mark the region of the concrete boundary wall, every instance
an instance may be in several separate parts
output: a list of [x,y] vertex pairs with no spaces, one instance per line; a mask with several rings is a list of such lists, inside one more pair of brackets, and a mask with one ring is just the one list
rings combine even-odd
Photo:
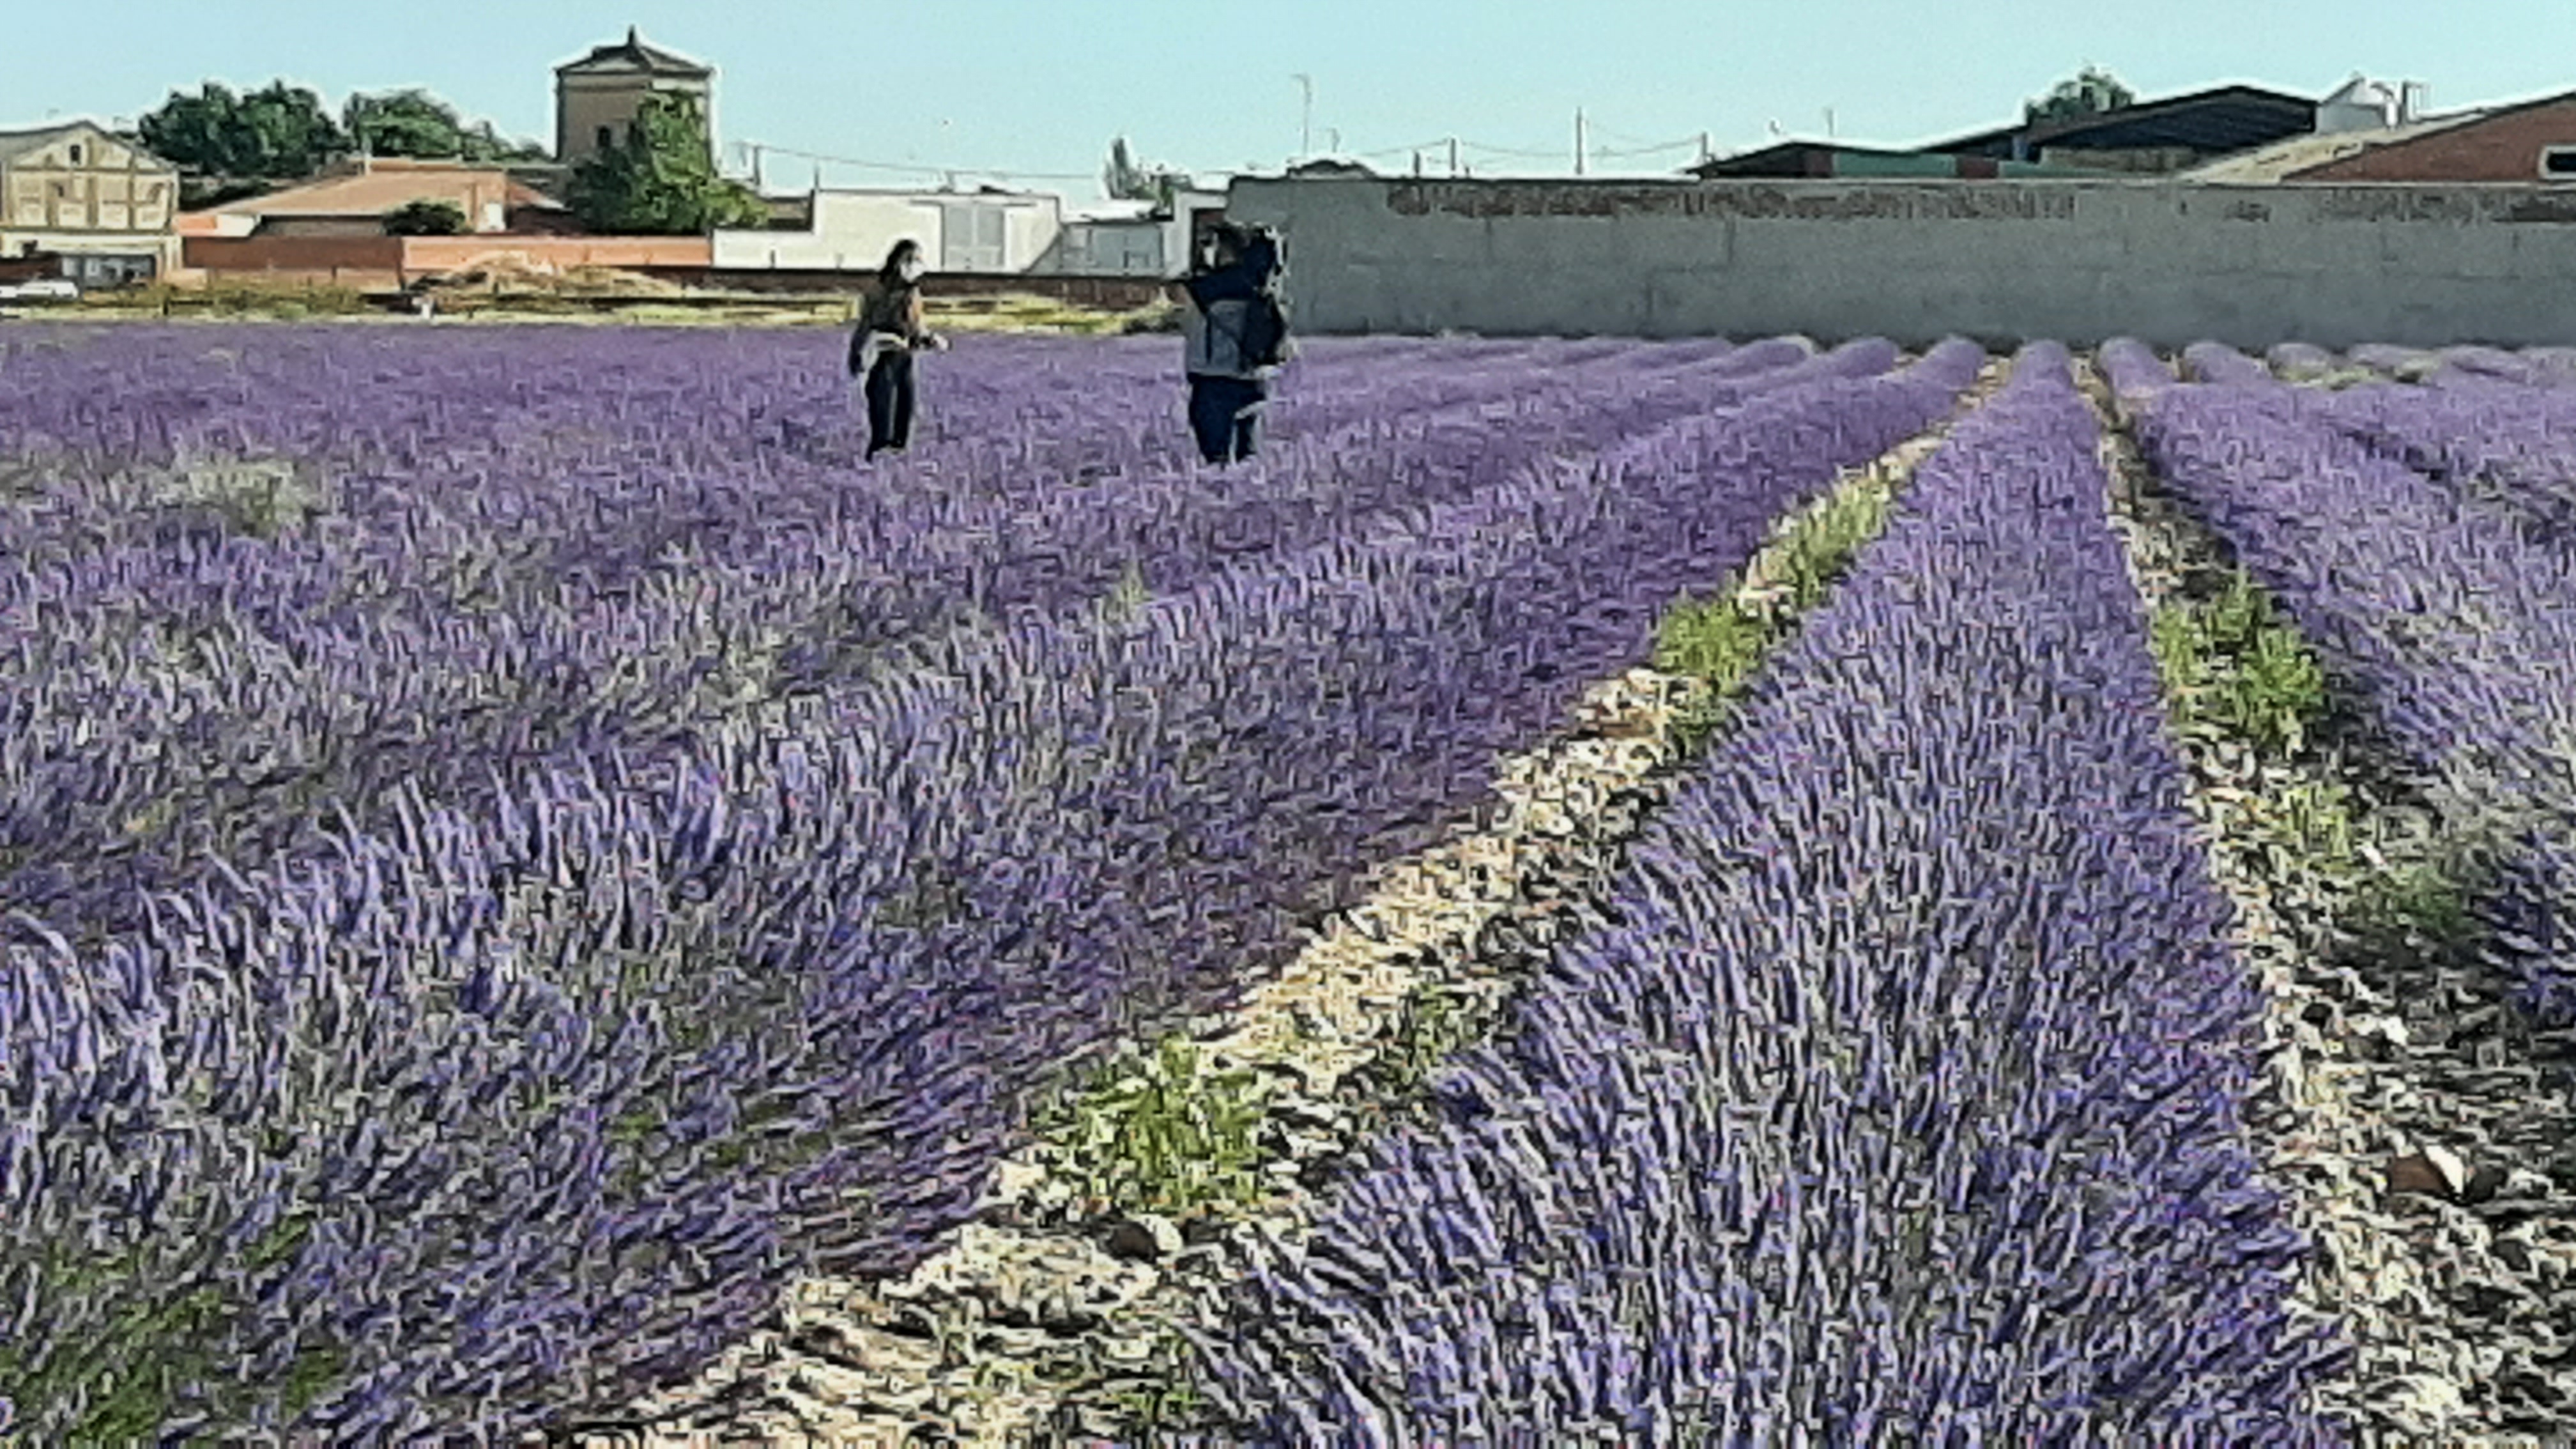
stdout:
[[2251,349],[2294,338],[2322,345],[2576,344],[2576,187],[2389,185],[2226,187],[2155,181],[1437,181],[1248,179],[1232,185],[1228,216],[1278,227],[1286,240],[1290,293],[1300,331],[1664,336],[1805,333],[1827,341],[1876,333],[1913,345],[1953,333],[1991,342],[2047,336],[2081,346],[2124,333],[2164,347],[2208,338]]

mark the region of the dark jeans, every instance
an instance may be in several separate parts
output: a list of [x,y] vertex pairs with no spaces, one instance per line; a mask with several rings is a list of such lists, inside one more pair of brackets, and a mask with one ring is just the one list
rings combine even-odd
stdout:
[[865,392],[870,434],[869,455],[887,449],[901,450],[907,448],[915,406],[914,358],[910,351],[893,347],[879,356],[865,378]]
[[1265,397],[1265,387],[1261,381],[1214,376],[1191,375],[1189,413],[1191,426],[1205,461],[1219,464],[1254,455],[1258,442],[1259,405]]

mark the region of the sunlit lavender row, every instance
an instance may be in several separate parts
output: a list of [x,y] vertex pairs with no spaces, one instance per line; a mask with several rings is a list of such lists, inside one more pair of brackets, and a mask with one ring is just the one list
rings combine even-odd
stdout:
[[[0,610],[19,623],[0,703],[16,839],[0,833],[0,859],[18,899],[73,918],[128,922],[140,890],[179,884],[178,862],[213,851],[242,860],[311,841],[329,798],[357,811],[406,780],[435,800],[470,801],[492,776],[544,761],[569,766],[609,746],[652,750],[760,699],[826,694],[897,648],[1029,609],[1054,613],[1132,585],[1161,593],[1186,588],[1217,563],[1305,546],[1370,514],[1467,497],[1543,453],[1578,457],[1673,418],[1779,388],[1883,370],[1895,355],[1884,343],[1855,344],[1820,358],[1787,341],[1745,346],[1707,363],[1690,347],[1644,369],[1632,353],[1597,378],[1577,363],[1530,387],[1525,365],[1388,376],[1367,419],[1303,436],[1239,477],[1210,478],[1193,463],[1126,473],[1111,465],[1021,499],[981,499],[945,488],[935,448],[922,475],[871,480],[815,467],[766,478],[663,468],[646,445],[626,469],[428,477],[366,489],[344,482],[330,514],[271,538],[243,537],[212,508],[178,509],[188,541],[145,537],[114,548],[56,552],[37,545],[0,572]],[[46,512],[148,519],[130,479],[49,487],[12,524],[41,540]]]
[[[2576,1018],[2576,608],[2576,559],[2559,528],[2566,480],[2553,462],[2522,473],[2493,459],[2547,460],[2564,452],[2557,394],[2486,387],[2366,395],[2351,402],[2269,384],[2208,353],[2229,381],[2180,384],[2153,355],[2133,342],[2105,346],[2104,367],[2136,411],[2139,440],[2162,478],[2289,609],[2329,662],[2361,689],[2367,713],[2419,768],[2448,779],[2475,810],[2493,856],[2482,908],[2500,930],[2493,947],[2525,981],[2526,1004],[2545,1020]],[[2409,461],[2439,463],[2431,477]]]
[[[453,778],[494,772],[485,800],[461,805],[389,772],[373,798],[319,800],[371,818],[305,854],[183,860],[183,889],[138,897],[133,921],[75,929],[18,917],[0,1007],[12,1122],[0,1175],[18,1230],[0,1248],[0,1289],[31,1310],[0,1350],[0,1376],[40,1432],[116,1437],[180,1426],[290,1428],[349,1441],[424,1430],[508,1432],[685,1371],[745,1329],[798,1268],[899,1269],[966,1212],[1015,1122],[1028,1083],[1181,1009],[1216,1004],[1364,876],[1476,802],[1495,752],[1528,744],[1593,679],[1642,658],[1664,602],[1741,564],[1774,517],[1947,410],[1982,355],[1958,343],[1887,376],[1893,348],[1862,343],[1806,365],[1803,347],[1680,350],[1661,368],[1622,348],[1597,406],[1661,397],[1618,428],[1510,409],[1482,425],[1506,441],[1443,497],[1316,504],[1317,525],[1252,556],[1140,537],[1142,596],[934,634],[911,660],[872,670],[837,663],[808,700],[709,711],[674,740],[595,741],[514,769],[468,754]],[[360,698],[431,652],[366,655],[313,684]],[[1377,381],[1380,406],[1401,410],[1415,365],[1393,362]],[[132,688],[155,688],[156,658],[122,654]],[[220,544],[276,553],[306,533]],[[147,1381],[113,1367],[141,1359],[175,1366]],[[138,1319],[123,1308],[146,1292],[168,1309]]]
[[2301,1409],[2301,1388],[2335,1363],[2336,1342],[2284,1313],[2301,1246],[2241,1139],[2255,989],[2225,947],[2224,909],[2200,872],[2146,646],[2146,619],[2108,524],[2095,421],[2070,387],[2065,349],[2043,344],[1918,474],[1886,536],[1770,667],[1736,726],[1638,843],[1601,920],[1554,955],[1496,1044],[1466,1053],[1434,1081],[1435,1115],[1378,1143],[1341,1186],[1310,1251],[1280,1251],[1210,1352],[1214,1374],[1271,1443],[1346,1444],[1619,1442],[1633,1444],[2096,1442],[2325,1443],[2335,1436]]

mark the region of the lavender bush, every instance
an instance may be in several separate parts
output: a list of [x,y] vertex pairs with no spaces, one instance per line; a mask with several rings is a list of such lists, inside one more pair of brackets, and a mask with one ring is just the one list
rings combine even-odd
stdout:
[[[1883,370],[1894,349],[1865,342],[1817,359],[1787,342],[1679,364],[1620,386],[1560,370],[1507,420],[1490,411],[1524,377],[1481,373],[1378,395],[1401,419],[1324,432],[1230,479],[1187,469],[1069,482],[1020,502],[901,487],[855,496],[846,475],[817,470],[770,481],[660,471],[647,456],[544,483],[515,472],[442,491],[357,490],[323,529],[278,541],[214,534],[187,548],[148,538],[70,558],[31,548],[15,568],[0,563],[0,618],[25,619],[0,696],[0,886],[50,916],[129,925],[141,891],[185,883],[179,863],[212,851],[251,860],[288,846],[307,849],[334,799],[361,811],[398,781],[418,781],[430,799],[472,803],[489,775],[614,744],[648,749],[770,693],[814,691],[980,615],[1059,611],[1112,592],[1129,572],[1147,590],[1184,589],[1219,560],[1309,545],[1343,522],[1399,506],[1465,497],[1544,452],[1576,456],[1680,414],[1734,404],[1763,390]],[[56,486],[12,521],[14,537],[43,539],[48,515],[119,520],[149,513],[145,484],[114,480],[88,488]],[[650,535],[618,537],[625,519],[649,520]]]
[[[2496,931],[2494,948],[2524,981],[2524,1004],[2548,1022],[2576,1016],[2576,923],[2568,887],[2576,884],[2576,613],[2576,555],[2505,526],[2489,505],[2417,472],[2334,423],[2389,406],[2368,395],[2340,411],[2284,387],[2155,386],[2129,344],[2111,344],[2103,357],[2136,407],[2134,429],[2156,473],[2278,600],[2412,765],[2442,780],[2474,817],[2467,826],[2497,843],[2482,912]],[[2421,417],[2410,405],[2379,417]]]
[[1437,1117],[1384,1140],[1340,1188],[1308,1251],[1279,1250],[1209,1359],[1261,1443],[1430,1443],[2330,1442],[2299,1396],[2339,1350],[2284,1315],[2300,1244],[2241,1143],[2255,990],[2224,944],[2224,906],[2199,871],[2136,598],[2107,522],[2093,420],[2069,387],[2063,348],[2026,349],[2012,383],[1919,471],[1888,534],[1754,684],[1743,718],[1636,846],[1605,917],[1548,960],[1503,1041],[1467,1052],[1434,1080]]
[[1641,656],[1661,602],[1740,563],[1773,515],[1933,418],[1975,371],[1978,349],[1955,343],[1893,378],[1833,373],[1655,427],[1579,459],[1538,455],[1481,491],[1345,520],[1311,544],[1209,569],[1192,585],[1106,614],[1023,617],[939,637],[915,660],[651,750],[609,745],[503,779],[479,810],[395,792],[386,829],[342,828],[326,859],[208,868],[183,891],[146,896],[142,924],[83,941],[21,916],[0,977],[0,1189],[22,1229],[0,1244],[0,1298],[28,1307],[0,1338],[0,1377],[37,1431],[74,1437],[289,1427],[346,1441],[427,1431],[501,1434],[686,1371],[743,1328],[797,1268],[898,1272],[978,1193],[1029,1085],[1137,1026],[1223,1000],[1242,969],[1279,958],[1298,919],[1344,900],[1365,871],[1475,802],[1493,751],[1526,743],[1590,678]]

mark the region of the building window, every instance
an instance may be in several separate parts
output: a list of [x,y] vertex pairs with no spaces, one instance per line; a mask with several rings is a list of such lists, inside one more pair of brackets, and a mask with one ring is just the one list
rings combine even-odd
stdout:
[[2540,158],[2540,173],[2544,178],[2554,180],[2576,180],[2576,145],[2543,146]]
[[68,149],[69,160],[72,165],[78,166],[84,164],[84,146],[80,143],[71,143]]
[[613,128],[602,124],[595,129],[595,148],[601,150],[613,149],[615,144]]

